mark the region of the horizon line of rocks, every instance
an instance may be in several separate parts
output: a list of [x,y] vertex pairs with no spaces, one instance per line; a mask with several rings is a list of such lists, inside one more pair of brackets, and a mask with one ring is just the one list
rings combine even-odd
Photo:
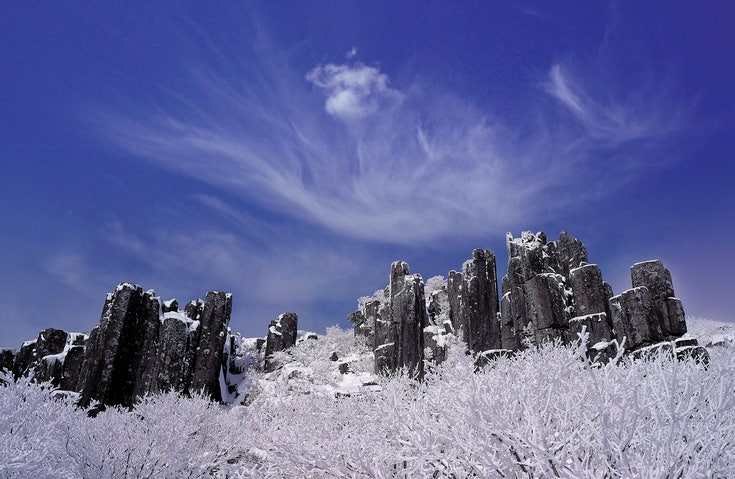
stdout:
[[[586,246],[563,231],[558,240],[548,242],[545,233],[523,232],[519,239],[507,233],[508,267],[499,298],[495,256],[491,250],[475,249],[460,271],[450,271],[445,281],[425,284],[420,274],[411,274],[407,262],[392,262],[389,284],[371,298],[360,298],[358,310],[348,316],[356,335],[363,338],[374,354],[375,373],[389,374],[406,367],[421,377],[426,359],[440,364],[445,358],[449,335],[459,338],[468,352],[477,354],[481,361],[556,339],[566,344],[576,340],[583,329],[589,334],[590,355],[613,355],[612,340],[624,341],[626,349],[637,350],[681,337],[687,330],[681,301],[675,297],[671,275],[659,259],[636,264],[631,268],[632,288],[616,296],[596,265],[588,263]],[[177,300],[162,301],[154,292],[131,283],[121,283],[106,296],[100,322],[87,335],[50,328],[41,332],[35,341],[26,341],[16,354],[9,350],[0,351],[0,369],[10,369],[16,377],[32,373],[37,380],[50,381],[60,389],[79,393],[79,404],[86,407],[94,401],[107,405],[132,406],[140,395],[174,390],[186,393],[201,390],[216,401],[225,401],[235,393],[244,367],[238,363],[235,339],[229,328],[232,303],[231,293],[209,291],[204,299],[191,300],[180,312]],[[292,347],[297,341],[298,314],[286,312],[270,322],[266,338],[257,340],[259,363],[266,373],[281,367],[274,354]],[[691,339],[677,343],[678,352],[706,356],[706,352]]]
[[[231,334],[229,327],[232,304],[232,294],[210,290],[204,299],[191,300],[180,312],[177,300],[162,301],[153,290],[144,291],[137,284],[122,282],[106,296],[100,320],[88,335],[49,328],[40,332],[36,340],[24,342],[17,354],[7,349],[0,351],[0,369],[10,370],[15,378],[30,374],[37,381],[49,381],[59,389],[79,394],[78,404],[84,407],[94,404],[132,406],[141,396],[173,390],[187,393],[201,391],[216,401],[223,401],[227,395],[234,394],[237,384],[233,379],[243,372],[235,359],[235,335]],[[284,313],[270,323],[267,336],[257,340],[256,350],[263,353],[262,369],[268,373],[281,365],[273,359],[273,355],[296,344],[298,315],[294,313]]]
[[506,354],[549,341],[574,342],[584,330],[588,335],[589,355],[603,359],[613,357],[616,351],[615,341],[630,350],[667,347],[660,342],[676,340],[677,354],[704,358],[707,353],[692,339],[680,339],[687,330],[682,302],[675,296],[671,274],[659,259],[634,264],[631,268],[632,288],[615,295],[596,264],[589,263],[586,247],[581,241],[562,231],[557,241],[548,241],[545,234],[526,231],[517,239],[507,232],[508,268],[501,282],[501,294],[499,298],[495,255],[491,250],[475,249],[460,271],[450,270],[443,284],[428,289],[420,274],[411,274],[407,263],[400,261],[392,262],[389,284],[370,298],[362,298],[358,310],[348,316],[357,336],[362,336],[374,352],[376,372],[392,372],[404,367],[421,377],[426,359],[441,363],[445,357],[448,334],[462,339],[467,351],[480,355],[480,363],[500,354]]

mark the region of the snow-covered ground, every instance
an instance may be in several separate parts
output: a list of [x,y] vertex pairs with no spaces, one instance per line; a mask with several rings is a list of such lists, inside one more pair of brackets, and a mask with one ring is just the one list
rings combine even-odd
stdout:
[[145,398],[132,412],[110,408],[92,419],[46,387],[22,379],[0,389],[0,477],[67,478],[167,477],[293,478],[350,477],[634,477],[735,478],[735,324],[689,318],[689,333],[707,345],[712,359],[708,367],[693,361],[673,361],[667,356],[603,365],[588,362],[581,347],[546,347],[499,359],[477,373],[472,358],[454,347],[441,367],[430,368],[421,384],[402,374],[389,379],[373,375],[371,352],[353,338],[352,332],[333,328],[318,339],[305,339],[279,358],[284,368],[266,375],[254,367],[242,373],[238,398],[246,404],[228,407],[210,403],[202,397],[185,398],[172,393]]

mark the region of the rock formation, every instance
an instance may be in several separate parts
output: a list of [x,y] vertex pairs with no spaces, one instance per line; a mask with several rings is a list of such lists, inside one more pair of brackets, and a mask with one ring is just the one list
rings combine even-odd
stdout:
[[[659,342],[675,340],[687,331],[681,301],[675,297],[670,273],[659,260],[638,263],[631,268],[633,288],[614,297],[611,285],[604,281],[599,266],[589,263],[585,244],[562,231],[556,241],[548,241],[544,233],[523,232],[519,239],[507,233],[508,269],[502,280],[502,295],[499,301],[495,257],[492,251],[476,249],[460,271],[450,271],[445,284],[439,289],[422,292],[420,275],[409,275],[408,266],[402,262],[392,263],[390,282],[384,293],[360,301],[360,309],[347,318],[355,325],[355,334],[365,337],[374,351],[376,371],[391,372],[405,365],[419,372],[425,359],[440,363],[445,357],[446,334],[454,334],[464,342],[467,349],[483,359],[552,341],[566,343],[577,340],[582,332],[586,332],[590,356],[608,355],[613,340],[624,341],[626,350],[659,347]],[[677,353],[698,357],[706,356],[706,352],[695,345],[676,343]],[[425,305],[420,301],[425,294],[428,299]]]
[[[557,240],[549,241],[544,233],[523,232],[519,239],[507,234],[508,263],[499,298],[495,255],[491,250],[476,249],[459,271],[449,271],[446,281],[438,275],[424,282],[420,274],[411,274],[407,263],[397,260],[391,266],[388,286],[357,302],[359,308],[347,318],[355,325],[355,335],[363,339],[373,351],[375,372],[390,374],[402,368],[418,378],[423,376],[426,360],[438,364],[446,359],[447,348],[457,344],[476,357],[478,368],[494,357],[550,341],[571,342],[586,334],[589,355],[603,359],[613,354],[616,341],[638,356],[669,348],[675,357],[691,357],[706,363],[708,353],[689,338],[679,338],[687,331],[682,303],[675,296],[671,274],[658,259],[631,266],[632,288],[615,296],[598,266],[589,263],[585,244],[562,231]],[[85,407],[96,401],[106,405],[132,406],[141,395],[172,390],[186,392],[203,391],[216,401],[231,401],[236,397],[238,383],[249,365],[264,364],[264,370],[271,373],[280,367],[277,353],[296,345],[298,315],[286,312],[270,323],[267,337],[247,346],[228,332],[233,298],[229,293],[209,292],[204,300],[190,300],[180,312],[178,300],[163,301],[152,292],[130,283],[121,283],[105,300],[100,321],[89,336],[50,328],[40,332],[36,340],[25,342],[18,351],[0,350],[0,369],[10,370],[17,377],[26,373],[65,390],[79,392],[79,403]],[[346,363],[339,368],[344,375],[350,371]],[[238,348],[252,352],[238,355]]]
[[265,372],[271,372],[280,367],[280,363],[273,358],[274,354],[292,347],[296,343],[298,326],[298,316],[294,313],[284,313],[270,323],[265,346],[265,364],[264,368]]
[[461,276],[452,270],[448,275],[454,278],[452,288],[448,290],[450,313],[455,330],[459,331],[469,350],[478,353],[488,350],[501,348],[500,326],[497,319],[499,311],[498,292],[495,255],[491,250],[474,249],[472,258],[464,263]]
[[26,374],[33,374],[38,381],[49,381],[56,387],[72,386],[68,389],[73,389],[81,368],[80,355],[83,350],[87,335],[80,333],[68,333],[62,330],[49,328],[40,332],[36,340],[24,342],[18,354],[14,356],[11,368],[16,378]]
[[376,372],[393,372],[400,368],[405,368],[412,374],[419,376],[423,375],[424,345],[426,329],[429,325],[429,313],[426,305],[423,278],[417,274],[411,274],[407,263],[398,260],[391,265],[389,284],[383,291],[364,302],[361,309],[347,317],[355,326],[355,334],[366,337],[368,344],[374,351]]
[[0,350],[0,371],[4,371],[10,373],[12,373],[16,354],[13,350],[4,348]]
[[80,375],[75,389],[80,391],[80,404],[86,405],[95,400],[107,405],[117,404],[130,407],[143,394],[170,390],[191,391],[202,390],[216,400],[221,400],[220,375],[225,373],[223,352],[228,330],[232,299],[229,293],[209,292],[205,301],[198,300],[187,305],[187,313],[177,312],[172,301],[167,307],[168,311],[164,313],[160,300],[153,291],[143,292],[140,286],[122,282],[113,293],[108,293],[100,322],[92,331],[88,340]]

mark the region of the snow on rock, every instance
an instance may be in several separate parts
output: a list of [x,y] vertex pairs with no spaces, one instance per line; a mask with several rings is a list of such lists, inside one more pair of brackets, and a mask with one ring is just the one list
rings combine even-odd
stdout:
[[[358,302],[358,310],[348,316],[355,327],[355,335],[366,337],[366,343],[373,349],[377,371],[391,372],[408,364],[421,364],[425,358],[439,363],[445,358],[445,335],[458,336],[469,351],[476,353],[492,349],[517,350],[556,340],[566,343],[577,340],[581,331],[586,331],[587,339],[593,344],[616,340],[632,349],[674,339],[686,332],[682,303],[674,295],[670,274],[659,260],[637,263],[632,269],[633,292],[614,296],[611,286],[604,281],[599,266],[588,262],[587,249],[581,241],[563,231],[555,241],[549,241],[543,232],[524,231],[518,239],[509,233],[505,236],[509,256],[507,272],[502,281],[502,295],[498,299],[495,257],[492,251],[476,249],[470,259],[463,264],[462,272],[450,271],[446,280],[441,276],[432,277],[424,287],[425,306],[411,306],[411,297],[420,287],[408,284],[421,276],[409,274],[407,263],[399,261],[391,264],[390,284],[371,297],[363,297]],[[422,321],[422,327],[413,332],[415,325]],[[653,291],[647,298],[645,289]]]
[[271,321],[268,330],[268,335],[266,340],[265,359],[265,363],[264,368],[266,372],[271,372],[281,365],[274,355],[295,345],[298,331],[298,315],[295,313],[283,313],[275,320]]
[[165,313],[160,300],[151,289],[144,293],[141,287],[130,283],[120,283],[113,292],[107,295],[100,322],[90,334],[76,387],[80,392],[80,402],[85,405],[97,400],[105,404],[130,406],[142,395],[171,389],[186,391],[202,390],[216,400],[222,399],[219,377],[224,365],[223,351],[231,309],[231,296],[224,293],[209,292],[205,301],[198,300],[188,303],[184,314],[174,310],[171,302]]

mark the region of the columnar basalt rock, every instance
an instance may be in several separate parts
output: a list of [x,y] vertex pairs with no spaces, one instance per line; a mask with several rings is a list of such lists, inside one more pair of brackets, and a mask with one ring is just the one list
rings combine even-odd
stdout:
[[[673,296],[670,274],[659,260],[634,265],[632,272],[635,290],[614,297],[611,286],[603,280],[599,266],[588,263],[587,249],[581,241],[562,231],[557,240],[549,242],[544,233],[523,232],[519,239],[507,233],[508,269],[502,281],[502,297],[498,300],[495,255],[489,250],[475,249],[471,259],[464,263],[462,272],[450,271],[445,284],[438,290],[435,282],[426,294],[429,300],[423,308],[418,303],[420,276],[410,275],[407,263],[399,262],[392,263],[390,283],[384,294],[362,299],[360,309],[349,317],[357,335],[370,335],[377,371],[391,372],[402,366],[420,364],[423,360],[442,361],[445,355],[446,334],[454,334],[464,341],[468,350],[488,358],[487,351],[513,351],[555,340],[565,343],[577,340],[585,331],[591,355],[597,356],[603,351],[609,351],[610,340],[626,338],[628,348],[634,349],[680,335],[686,330],[680,301]],[[421,335],[415,327],[420,321],[427,321]],[[421,337],[425,348],[419,353],[417,338]],[[647,286],[655,292],[650,295]]]
[[464,263],[462,278],[462,297],[460,301],[460,327],[463,332],[462,338],[466,343],[469,350],[478,353],[488,350],[501,348],[500,324],[498,320],[499,305],[495,255],[491,250],[474,249],[472,258]]
[[675,295],[671,275],[660,260],[653,260],[635,264],[631,268],[632,287],[644,286],[648,289],[655,308],[663,336],[668,337],[677,337],[683,335],[687,331],[683,307],[681,302]]
[[53,385],[62,389],[73,390],[81,370],[87,337],[84,333],[69,333],[65,331],[47,329],[40,334],[36,344],[40,346],[36,350],[37,361],[33,369],[35,378],[40,381],[50,381]]
[[620,343],[626,338],[625,349],[634,349],[661,341],[663,336],[649,291],[646,287],[636,287],[611,298],[609,302],[611,311],[613,325],[617,339]]
[[221,401],[220,373],[226,370],[223,353],[228,333],[228,328],[232,306],[232,297],[230,293],[212,291],[207,293],[199,326],[200,332],[196,360],[192,372],[192,379],[189,389],[193,391],[202,390],[216,400]]
[[463,276],[461,272],[452,270],[448,272],[447,283],[447,288],[449,307],[449,318],[455,333],[459,332],[466,321],[466,319],[463,315],[464,312],[461,306],[462,305],[463,291]]
[[219,380],[223,369],[223,352],[231,310],[231,297],[229,293],[209,292],[205,301],[198,300],[187,305],[187,312],[196,319],[178,312],[176,308],[169,306],[164,314],[160,299],[152,291],[144,292],[140,286],[122,282],[106,299],[100,323],[93,329],[88,342],[76,387],[80,392],[80,404],[87,405],[95,400],[107,405],[131,406],[142,395],[166,390],[203,391],[217,401],[221,399]]
[[296,344],[296,340],[298,328],[298,316],[294,313],[284,313],[279,316],[277,320],[271,321],[266,342],[264,371],[271,372],[277,369],[281,364],[273,358],[273,354],[288,349]]
[[396,369],[395,354],[395,340],[396,330],[391,321],[390,308],[390,301],[385,301],[376,300],[366,303],[365,308],[368,321],[372,319],[372,323],[374,332],[372,347],[374,350],[374,356],[375,370],[379,372],[384,371],[393,371]]
[[[59,383],[59,389],[66,390],[72,391],[76,389],[84,360],[85,351],[86,347],[82,344],[72,344],[68,349],[63,363],[61,377]],[[84,340],[86,341],[86,335],[81,335]]]
[[609,284],[604,282],[599,267],[594,264],[584,264],[569,271],[568,282],[573,295],[573,309],[575,316],[569,320],[570,328],[570,338],[574,339],[578,333],[581,333],[583,328],[589,333],[589,343],[593,345],[599,342],[608,341],[613,337],[612,331],[610,309],[608,301],[612,295],[612,290]]
[[529,323],[533,325],[536,343],[552,340],[565,338],[569,327],[569,316],[566,304],[566,293],[565,284],[561,275],[553,273],[546,273],[533,276],[524,285]]
[[428,324],[424,329],[424,358],[431,360],[436,364],[443,362],[446,356],[446,336],[453,333],[453,329],[449,315],[449,299],[446,286],[441,289],[429,291],[425,288],[425,295],[428,294],[427,301]]
[[421,275],[411,274],[407,263],[400,261],[391,264],[389,302],[390,325],[388,342],[393,342],[393,354],[396,368],[407,368],[411,373],[419,376],[423,375],[424,334],[424,330],[428,324],[428,313],[426,309],[424,293],[424,285]]
[[135,327],[138,322],[138,314],[141,309],[142,289],[138,286],[122,282],[115,291],[107,295],[100,323],[92,329],[79,379],[80,403],[85,406],[96,400],[106,404],[132,405],[133,366],[136,361],[134,357],[135,353],[133,346],[135,339],[130,337],[135,335]]
[[10,373],[12,373],[14,361],[15,361],[15,353],[13,350],[4,348],[0,350],[0,371],[4,371]]
[[506,243],[509,257],[508,270],[502,281],[501,318],[501,326],[502,348],[514,350],[545,341],[559,339],[565,342],[575,332],[570,330],[570,320],[573,315],[572,293],[567,279],[571,271],[585,264],[587,260],[587,251],[582,243],[563,232],[557,241],[548,242],[545,233],[523,232],[520,238],[514,238],[509,232],[506,236]]

